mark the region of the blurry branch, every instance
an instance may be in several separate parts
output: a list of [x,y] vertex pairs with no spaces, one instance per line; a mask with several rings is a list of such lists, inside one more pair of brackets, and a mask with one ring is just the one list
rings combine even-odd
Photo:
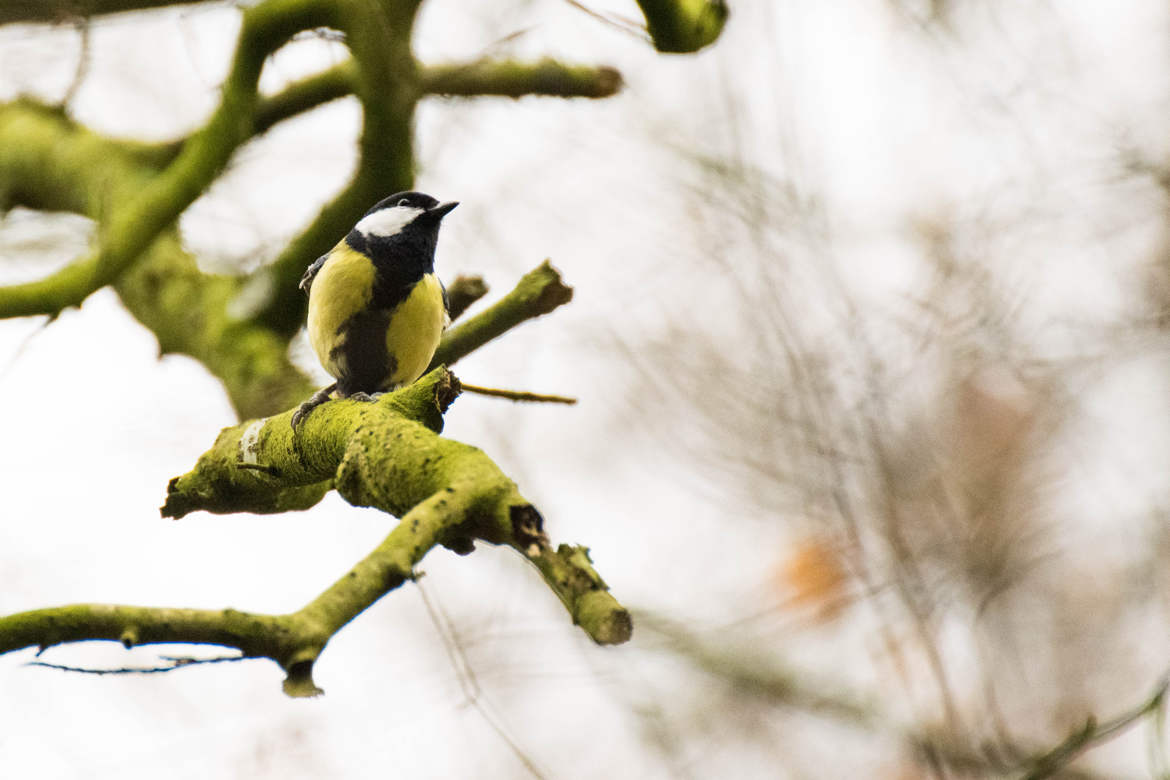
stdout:
[[[412,123],[415,104],[421,95],[607,97],[621,88],[621,77],[613,68],[567,65],[548,60],[536,63],[490,62],[420,66],[410,52],[410,36],[420,0],[386,0],[381,3],[344,3],[333,0],[265,0],[242,11],[242,23],[230,71],[222,86],[220,104],[203,127],[191,137],[168,144],[138,145],[142,162],[155,165],[155,175],[144,175],[130,183],[111,178],[84,191],[82,212],[101,222],[95,251],[40,280],[0,288],[0,318],[57,313],[120,278],[138,258],[223,171],[238,147],[281,121],[348,94],[357,95],[363,107],[361,158],[353,179],[246,289],[257,299],[245,302],[250,319],[288,338],[301,324],[305,303],[295,287],[306,262],[325,252],[369,204],[389,191],[407,188],[413,179]],[[299,32],[322,27],[341,30],[354,59],[294,84],[274,96],[261,98],[256,91],[259,76],[266,58]],[[716,40],[727,12],[722,0],[642,0],[641,4],[656,45],[661,51],[692,51]],[[152,0],[7,3],[0,15],[0,21],[47,21],[166,5]],[[12,144],[1,154],[19,159],[22,147]],[[25,202],[35,205],[41,194],[25,194]],[[7,190],[0,205],[14,200]]]
[[[646,20],[648,29],[657,49],[664,52],[693,52],[711,43],[717,38],[728,15],[728,9],[723,0],[638,0]],[[10,0],[0,5],[0,24],[19,22],[57,23],[74,19],[129,11],[199,3],[201,0]]]
[[1058,746],[1029,762],[1024,780],[1038,780],[1054,776],[1086,751],[1118,735],[1135,723],[1148,717],[1155,717],[1164,712],[1167,691],[1170,686],[1170,678],[1164,678],[1149,699],[1144,703],[1123,714],[1103,723],[1098,723],[1094,717],[1090,716],[1083,727],[1072,733]]
[[[604,97],[616,93],[622,78],[613,68],[564,65],[550,60],[537,63],[481,62],[424,67],[415,62],[410,51],[410,35],[419,0],[389,0],[384,4],[347,4],[324,0],[267,0],[244,11],[234,62],[222,89],[221,104],[204,127],[189,138],[165,144],[135,144],[142,163],[154,166],[131,183],[115,177],[92,183],[81,212],[101,221],[97,251],[38,281],[0,288],[0,318],[57,313],[119,278],[145,249],[220,175],[237,147],[276,124],[339,97],[355,94],[364,106],[360,160],[351,182],[287,245],[270,266],[257,273],[257,283],[240,287],[252,297],[233,308],[283,337],[291,336],[302,324],[305,303],[296,286],[306,263],[327,251],[369,205],[389,191],[408,188],[413,178],[412,123],[415,103],[421,95],[533,95]],[[255,89],[264,59],[299,31],[327,25],[342,30],[354,59],[290,85],[275,95],[260,98]],[[19,158],[22,146],[16,143],[0,153]],[[40,193],[26,194],[22,201],[34,207]],[[15,201],[11,192],[0,192],[4,203]]]
[[90,65],[91,55],[91,25],[88,19],[77,21],[76,26],[80,39],[80,49],[78,55],[78,61],[72,79],[59,104],[66,109],[72,102],[84,81]]
[[656,49],[666,53],[690,53],[695,52],[714,42],[718,38],[729,15],[729,10],[724,0],[637,0],[646,20],[648,31]]
[[604,98],[616,94],[622,86],[621,74],[614,68],[604,66],[566,65],[549,59],[535,63],[527,63],[506,61],[485,61],[462,64],[450,64],[431,66],[421,69],[420,84],[426,94],[454,96],[492,96],[519,97],[530,95],[564,97]]
[[[257,416],[292,406],[313,390],[310,381],[288,360],[286,340],[249,320],[235,316],[232,309],[247,281],[236,278],[204,274],[182,247],[176,230],[171,226],[161,233],[132,267],[117,280],[114,287],[129,312],[155,334],[163,353],[182,353],[197,359],[222,381],[234,408],[241,417]],[[83,214],[101,220],[105,197],[115,199],[149,179],[156,171],[144,161],[140,145],[108,139],[78,126],[53,109],[23,100],[0,107],[0,202]],[[0,317],[7,313],[5,289],[0,287]]]
[[[1146,702],[1103,724],[1090,717],[1085,725],[1047,753],[1032,748],[1025,752],[1035,758],[1021,759],[1019,749],[1001,750],[988,743],[970,747],[952,732],[908,731],[880,707],[878,700],[864,700],[822,679],[810,680],[808,674],[783,667],[770,658],[728,647],[725,636],[718,643],[704,642],[692,631],[650,614],[638,612],[639,625],[670,642],[666,649],[741,692],[780,706],[825,717],[856,728],[896,735],[922,764],[975,776],[1021,775],[1024,780],[1039,780],[1059,774],[1063,777],[1094,778],[1098,776],[1088,771],[1070,771],[1067,766],[1085,751],[1112,738],[1145,717],[1157,717],[1163,710],[1169,682],[1164,679]],[[949,776],[947,771],[939,771],[940,776]]]
[[870,725],[878,720],[876,703],[863,701],[820,680],[808,683],[807,675],[784,669],[770,659],[730,648],[725,642],[713,643],[702,641],[693,631],[651,614],[638,612],[639,625],[657,634],[669,642],[668,650],[740,691],[766,700],[773,704],[799,709],[856,725]]
[[521,323],[548,313],[571,300],[573,291],[561,281],[560,275],[547,260],[538,267],[524,276],[510,293],[487,309],[448,331],[444,336],[431,362],[431,369],[440,365],[452,365],[466,355]]
[[447,286],[448,312],[451,319],[456,320],[472,305],[487,294],[489,288],[480,276],[459,276]]
[[[222,86],[221,102],[204,127],[183,145],[181,153],[160,174],[145,181],[134,192],[122,186],[122,198],[102,204],[108,210],[101,222],[97,251],[40,280],[0,289],[0,316],[8,317],[58,313],[66,307],[79,305],[90,293],[116,280],[167,227],[221,174],[236,148],[251,137],[251,125],[257,99],[256,86],[264,60],[295,32],[333,22],[332,5],[321,0],[268,0],[243,11],[243,21],[232,66]],[[6,150],[10,155],[20,155],[21,149]],[[90,198],[99,199],[103,193],[93,192]]]
[[351,59],[328,69],[285,86],[280,92],[261,98],[256,110],[254,130],[257,134],[262,134],[280,122],[306,112],[331,101],[353,94],[354,81],[357,73],[356,65]]
[[[535,64],[487,61],[419,67],[419,91],[424,94],[456,96],[495,96],[518,97],[529,95],[543,96],[603,98],[617,93],[622,83],[620,74],[615,69],[604,66],[565,65],[549,59]],[[274,95],[262,97],[256,111],[254,129],[255,133],[263,133],[276,124],[331,101],[353,94],[357,69],[353,61],[349,60],[289,85]]]
[[5,0],[0,6],[0,25],[21,22],[40,22],[53,24],[83,18],[130,11],[193,4],[205,1],[203,0]]

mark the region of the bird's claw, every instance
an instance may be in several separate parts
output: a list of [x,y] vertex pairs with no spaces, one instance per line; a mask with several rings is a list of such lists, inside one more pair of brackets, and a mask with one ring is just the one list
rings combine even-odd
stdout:
[[328,400],[330,395],[336,387],[336,384],[332,384],[316,392],[295,410],[291,417],[290,422],[292,427],[295,431],[300,422],[314,409]]

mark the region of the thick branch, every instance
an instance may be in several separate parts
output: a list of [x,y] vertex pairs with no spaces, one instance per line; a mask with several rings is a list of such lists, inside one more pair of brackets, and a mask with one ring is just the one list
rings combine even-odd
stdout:
[[583,548],[550,548],[539,513],[481,450],[438,436],[444,411],[457,394],[457,380],[440,368],[410,387],[387,395],[374,404],[348,400],[333,401],[313,411],[294,432],[287,413],[226,428],[192,471],[171,481],[162,514],[176,518],[200,509],[216,512],[285,511],[293,501],[323,494],[329,479],[344,499],[357,506],[373,506],[403,519],[393,534],[362,565],[374,572],[357,584],[342,578],[325,602],[347,604],[325,623],[338,628],[386,591],[386,582],[400,582],[429,549],[439,543],[460,552],[470,552],[473,539],[512,546],[534,563],[577,621],[598,643],[616,643],[629,638],[629,616],[608,593]]
[[472,317],[446,333],[431,363],[431,367],[453,364],[466,355],[524,321],[546,314],[571,300],[573,289],[563,284],[559,272],[546,260],[542,265],[525,275],[509,294],[486,310]]
[[0,654],[27,647],[97,639],[120,641],[126,645],[182,642],[220,645],[239,649],[245,657],[268,657],[286,669],[285,691],[294,697],[320,693],[312,678],[313,665],[334,633],[387,593],[413,578],[416,566],[434,546],[444,545],[462,553],[471,552],[473,538],[511,546],[532,562],[581,627],[599,644],[626,642],[632,630],[629,614],[610,594],[583,547],[549,546],[540,515],[483,451],[438,436],[443,413],[458,392],[458,382],[445,370],[436,370],[415,384],[372,403],[337,400],[312,413],[295,433],[288,424],[287,413],[225,429],[192,472],[172,480],[162,514],[176,518],[201,508],[213,511],[268,511],[299,495],[307,506],[321,496],[330,479],[344,498],[354,505],[374,506],[403,518],[383,542],[310,603],[290,615],[266,615],[227,610],[202,610],[83,604],[32,611],[0,618]]

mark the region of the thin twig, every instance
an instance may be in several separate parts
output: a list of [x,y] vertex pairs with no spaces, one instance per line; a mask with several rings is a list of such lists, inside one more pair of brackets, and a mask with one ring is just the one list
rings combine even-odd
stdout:
[[571,6],[595,19],[600,22],[621,32],[635,37],[644,42],[649,42],[651,38],[643,26],[632,20],[613,14],[604,14],[590,8],[577,0],[564,0]]
[[1031,766],[1023,776],[1022,780],[1040,780],[1054,775],[1090,748],[1111,738],[1139,720],[1162,710],[1170,683],[1170,675],[1162,679],[1152,696],[1144,703],[1123,714],[1103,723],[1099,723],[1091,715],[1084,724],[1053,749],[1029,762]]
[[541,780],[547,776],[530,756],[520,746],[518,742],[511,734],[499,713],[491,706],[479,684],[465,650],[451,620],[438,601],[429,596],[422,580],[415,580],[415,584],[452,665],[467,703],[477,711],[487,724],[496,733],[533,777]]
[[532,393],[532,392],[483,387],[469,384],[461,381],[460,385],[462,390],[481,395],[504,398],[518,402],[535,402],[558,403],[574,406],[577,402],[577,398],[557,395]]
[[90,19],[84,17],[77,20],[76,27],[80,37],[80,45],[77,65],[72,79],[60,103],[61,107],[66,109],[70,106],[88,71],[91,58],[91,52]]
[[220,656],[208,658],[200,658],[169,656],[160,656],[161,660],[169,662],[168,666],[144,667],[124,667],[104,669],[71,666],[38,661],[31,661],[24,665],[53,669],[62,671],[94,675],[152,674],[169,672],[196,665],[232,662],[248,660],[248,656],[236,655],[234,656]]

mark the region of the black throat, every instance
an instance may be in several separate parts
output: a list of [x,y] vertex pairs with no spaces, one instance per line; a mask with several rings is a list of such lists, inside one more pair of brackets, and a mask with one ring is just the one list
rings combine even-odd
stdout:
[[375,275],[372,304],[376,309],[393,309],[407,297],[415,284],[427,273],[433,273],[435,252],[437,243],[437,225],[432,229],[416,225],[408,225],[405,229],[391,236],[381,236],[367,235],[352,229],[346,237],[346,243],[353,249],[364,254],[371,259],[375,267]]

